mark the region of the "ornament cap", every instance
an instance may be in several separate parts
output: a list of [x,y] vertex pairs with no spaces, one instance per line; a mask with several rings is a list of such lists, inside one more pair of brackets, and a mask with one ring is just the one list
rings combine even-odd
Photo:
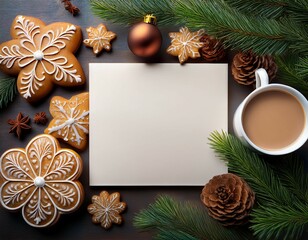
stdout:
[[144,22],[147,23],[155,25],[157,24],[157,18],[152,14],[146,14],[148,15],[144,16]]

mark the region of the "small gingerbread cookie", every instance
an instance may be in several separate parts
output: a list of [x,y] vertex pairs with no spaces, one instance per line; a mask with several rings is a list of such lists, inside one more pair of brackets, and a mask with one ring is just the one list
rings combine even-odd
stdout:
[[69,23],[60,22],[51,24],[46,26],[44,22],[36,18],[20,15],[15,18],[11,27],[11,35],[13,39],[0,45],[0,69],[6,73],[12,75],[18,75],[17,84],[18,91],[24,98],[30,102],[34,102],[39,100],[50,92],[54,84],[65,86],[74,86],[83,84],[86,80],[81,66],[73,53],[79,48],[82,38],[81,28]]
[[87,136],[89,129],[89,93],[87,92],[73,96],[70,100],[57,96],[52,98],[50,104],[50,112],[53,118],[49,125],[45,130],[44,133],[50,134],[57,138],[60,138],[72,146],[78,149],[83,150],[87,147]]
[[93,203],[88,206],[88,212],[93,215],[92,218],[92,222],[96,224],[100,223],[102,228],[107,229],[109,229],[112,225],[112,223],[119,224],[121,224],[123,219],[120,213],[124,211],[126,207],[126,203],[124,202],[120,202],[120,193],[116,192],[109,195],[109,193],[105,191],[102,191],[99,196],[95,195],[92,198],[92,202]]
[[82,161],[80,157],[76,152],[69,149],[61,149],[57,140],[49,135],[43,134],[37,136],[31,140],[25,149],[18,148],[10,149],[3,154],[0,159],[0,175],[4,178],[4,182],[1,186],[0,195],[0,201],[2,206],[9,210],[15,210],[22,209],[22,214],[25,221],[31,226],[40,228],[49,226],[55,223],[62,213],[69,213],[76,210],[82,203],[84,196],[82,185],[77,180],[82,171]]
[[93,49],[93,53],[97,55],[98,54],[104,49],[107,51],[111,51],[111,41],[116,38],[116,34],[112,32],[107,30],[106,26],[103,24],[99,24],[96,28],[92,27],[86,28],[88,35],[89,38],[84,40],[83,43],[88,47],[92,47]]
[[187,27],[182,27],[179,32],[173,32],[169,33],[169,35],[171,39],[171,44],[166,50],[168,54],[179,57],[178,58],[180,63],[182,64],[188,60],[190,58],[194,59],[200,57],[199,49],[204,45],[204,42],[201,42],[200,40],[204,34],[204,30],[200,30],[195,32],[190,32]]

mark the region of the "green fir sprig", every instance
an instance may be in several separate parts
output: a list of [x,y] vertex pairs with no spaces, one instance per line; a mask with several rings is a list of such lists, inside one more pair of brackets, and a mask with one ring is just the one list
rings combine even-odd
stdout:
[[7,106],[9,102],[12,102],[14,98],[17,93],[16,80],[13,78],[7,77],[3,77],[5,78],[0,78],[0,109],[4,108]]
[[277,19],[284,15],[285,13],[287,4],[283,1],[279,0],[278,1],[274,0],[256,0],[252,1],[242,0],[226,0],[226,1],[230,6],[231,7],[237,9],[245,14],[257,17],[259,17],[259,16],[268,18]]
[[[279,165],[280,170],[275,170],[275,168],[256,153],[253,152],[237,138],[229,134],[225,133],[213,132],[210,137],[210,144],[220,158],[227,162],[229,170],[244,178],[252,188],[256,194],[258,207],[253,209],[252,213],[251,228],[256,236],[260,239],[299,239],[308,225],[308,199],[304,197],[307,195],[307,175],[303,171],[303,166],[297,162],[295,166],[290,169],[290,161]],[[294,160],[293,156],[288,156],[288,161]],[[286,161],[286,159],[281,159],[281,161]],[[296,165],[300,169],[295,169]]]
[[201,0],[188,0],[186,1],[176,1],[174,11],[176,16],[182,19],[185,19],[186,25],[192,29],[198,28],[202,28],[206,29],[207,33],[222,39],[224,44],[232,49],[246,51],[251,49],[256,53],[261,55],[266,54],[282,54],[289,48],[291,43],[286,40],[283,34],[283,28],[284,26],[274,19],[268,19],[264,17],[258,17],[258,18],[248,15],[242,13],[236,9],[231,7],[223,1],[218,0],[209,0],[205,1]]
[[230,240],[253,239],[251,232],[244,228],[227,228],[223,226],[217,221],[212,218],[208,215],[205,207],[201,205],[201,200],[199,203],[191,202],[179,202],[168,196],[160,196],[154,203],[149,205],[148,208],[143,210],[134,217],[134,226],[141,230],[152,230],[156,232],[156,236],[155,239],[164,240],[198,240],[202,239],[221,240],[221,239]]
[[281,79],[284,83],[289,85],[300,90],[303,94],[308,95],[308,78],[304,78],[303,74],[307,69],[304,66],[299,65],[299,59],[297,56],[291,55],[286,56],[288,57],[282,57],[276,56],[275,58],[275,62],[277,63],[279,71],[278,72],[278,78]]
[[174,17],[172,9],[173,8],[172,1],[168,0],[151,1],[147,0],[111,0],[90,0],[91,8],[94,14],[106,20],[127,26],[141,21],[146,14],[154,14],[159,20],[158,25],[164,25],[171,24]]
[[278,177],[285,187],[287,187],[289,191],[297,197],[300,201],[307,202],[308,200],[308,174],[305,174],[304,161],[297,156],[292,154],[287,156],[281,157],[280,158],[276,164],[272,164],[272,169],[276,172]]

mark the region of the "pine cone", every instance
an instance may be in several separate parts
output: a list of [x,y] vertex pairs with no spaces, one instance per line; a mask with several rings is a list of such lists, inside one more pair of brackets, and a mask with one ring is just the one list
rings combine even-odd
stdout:
[[232,74],[234,78],[234,80],[238,82],[240,84],[246,85],[250,85],[255,83],[255,70],[259,68],[264,68],[267,72],[269,76],[269,80],[271,81],[275,78],[277,70],[277,66],[273,59],[270,55],[259,56],[250,51],[246,52],[241,52],[236,54],[233,59],[232,66]]
[[248,217],[254,203],[255,196],[254,193],[245,181],[241,178],[233,174],[229,173],[228,174],[224,174],[213,177],[205,186],[202,191],[201,195],[201,199],[207,208],[209,215],[215,219],[219,220],[224,226],[235,225],[240,225],[244,224],[248,222]]
[[202,42],[204,42],[204,46],[201,48],[200,52],[202,57],[208,62],[216,62],[222,59],[225,55],[225,51],[223,46],[220,41],[213,37],[208,35],[204,35],[200,40]]

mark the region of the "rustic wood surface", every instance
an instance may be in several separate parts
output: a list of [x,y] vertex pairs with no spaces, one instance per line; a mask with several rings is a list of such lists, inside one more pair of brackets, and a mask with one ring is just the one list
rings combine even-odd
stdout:
[[[151,234],[138,232],[132,225],[134,215],[153,201],[158,194],[168,194],[180,200],[194,200],[199,201],[199,197],[202,187],[89,187],[89,168],[88,164],[89,156],[88,149],[81,154],[84,164],[83,174],[80,178],[85,190],[85,200],[80,209],[74,213],[62,216],[56,225],[46,229],[36,229],[27,225],[23,219],[20,212],[12,213],[0,207],[0,239],[114,239],[151,239]],[[12,39],[9,33],[11,24],[16,15],[26,15],[39,18],[47,24],[58,21],[69,22],[81,26],[84,38],[87,37],[86,28],[90,26],[96,26],[100,23],[105,23],[109,29],[117,34],[117,39],[112,42],[112,50],[109,54],[105,52],[97,57],[92,53],[92,49],[88,49],[82,44],[76,55],[88,79],[88,63],[93,62],[144,62],[144,60],[136,57],[130,52],[127,46],[127,38],[128,28],[106,22],[92,15],[87,0],[73,0],[72,2],[79,7],[81,12],[78,16],[74,17],[65,10],[60,0],[0,0],[0,43]],[[9,148],[24,147],[35,135],[43,133],[44,127],[32,123],[33,129],[24,139],[19,140],[12,134],[8,134],[9,126],[6,121],[10,118],[15,118],[19,111],[32,117],[37,112],[44,111],[50,116],[48,110],[51,97],[57,95],[69,98],[73,95],[88,90],[88,83],[85,87],[75,89],[56,87],[48,97],[36,105],[30,105],[18,95],[13,102],[6,109],[0,110],[0,155]],[[120,226],[114,226],[108,231],[103,230],[100,226],[92,224],[91,218],[86,209],[90,203],[92,195],[96,194],[105,189],[110,192],[119,191],[123,200],[127,203],[128,207],[123,216],[125,220],[124,224]],[[252,91],[252,87],[240,86],[232,80],[229,70],[229,131],[232,132],[232,120],[234,111],[241,101]],[[163,44],[159,57],[150,60],[150,62],[177,62],[177,58],[168,55],[164,52],[170,42],[168,35],[168,31],[177,31],[178,27],[162,28]],[[303,156],[307,150],[307,143],[301,150]],[[207,77],[201,71],[200,77]],[[231,62],[231,55],[226,61]]]

